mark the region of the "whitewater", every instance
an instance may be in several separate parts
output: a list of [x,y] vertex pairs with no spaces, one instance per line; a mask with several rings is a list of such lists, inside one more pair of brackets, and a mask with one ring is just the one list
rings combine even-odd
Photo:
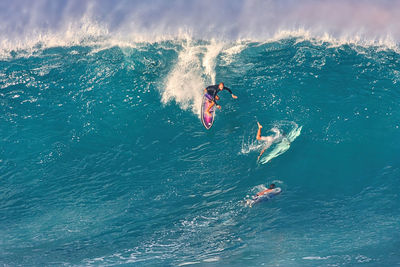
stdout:
[[[398,22],[398,2],[307,1],[297,2],[286,0],[279,3],[274,1],[216,1],[215,9],[209,10],[212,1],[152,1],[151,5],[140,1],[87,1],[46,1],[1,3],[0,54],[0,265],[9,266],[320,266],[400,266],[400,200],[398,191],[400,187],[400,106],[399,102],[400,62]],[[200,120],[200,108],[204,87],[223,81],[239,99],[232,99],[227,92],[220,92],[220,106],[213,127],[206,131]],[[282,131],[284,137],[265,151],[261,160],[256,161],[264,145],[256,140],[257,122],[263,124],[262,135],[269,135],[274,127]],[[272,183],[282,188],[282,193],[269,201],[248,207],[243,202]],[[218,17],[218,10],[231,20]],[[345,17],[332,14],[333,9]]]

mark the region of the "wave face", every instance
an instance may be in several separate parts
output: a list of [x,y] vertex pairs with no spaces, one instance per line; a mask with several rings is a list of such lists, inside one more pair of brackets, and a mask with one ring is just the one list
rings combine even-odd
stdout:
[[[252,23],[222,25],[220,35],[230,35],[222,40],[207,36],[207,24],[191,25],[186,17],[180,17],[194,33],[180,32],[172,21],[176,14],[187,9],[186,3],[170,12],[164,2],[152,1],[163,12],[152,18],[168,26],[162,28],[137,16],[131,25],[139,25],[136,37],[121,37],[125,30],[132,29],[126,22],[133,9],[124,8],[129,2],[87,2],[84,7],[73,1],[67,5],[20,1],[22,8],[13,14],[28,14],[13,25],[14,16],[0,30],[3,36],[0,61],[0,130],[2,141],[0,148],[0,264],[13,266],[84,265],[182,266],[191,264],[233,266],[279,265],[284,266],[369,265],[394,266],[399,264],[400,202],[398,191],[400,171],[399,116],[400,55],[397,46],[364,37],[354,39],[308,34],[313,31],[278,31],[245,40],[239,38]],[[301,132],[285,152],[263,164],[257,164],[257,157],[264,146],[256,142],[257,121],[263,124],[263,136],[274,126],[286,131],[284,125],[298,125]],[[222,110],[217,110],[215,123],[210,131],[204,130],[199,117],[202,89],[221,80],[239,97],[234,100],[225,92],[220,93]],[[271,201],[248,208],[242,202],[270,184],[275,182],[283,192]],[[234,1],[226,14],[253,9],[248,2]],[[111,15],[103,17],[106,27],[97,25],[88,14],[100,14],[108,9]],[[152,14],[148,7],[135,1],[137,13],[146,18]],[[389,1],[376,4],[365,0],[365,6],[374,5],[376,10],[391,10]],[[58,11],[45,21],[39,16],[46,8]],[[293,9],[270,2],[277,15],[280,11]],[[17,3],[0,10],[0,16],[16,9]],[[391,11],[387,11],[386,21],[375,25],[377,29],[391,19]],[[332,22],[326,30],[334,36],[336,25]],[[190,10],[205,10],[206,6],[193,4]],[[365,27],[365,34],[372,37],[374,29]],[[163,30],[174,38],[159,35],[158,30]],[[310,2],[304,1],[303,9],[308,10]],[[160,37],[150,41],[151,32]],[[252,19],[262,20],[261,14]],[[395,41],[395,31],[390,31]]]
[[[1,124],[2,141],[1,154],[1,263],[8,265],[110,265],[126,263],[137,265],[182,265],[192,263],[234,265],[280,264],[285,266],[338,264],[351,265],[361,262],[390,266],[399,262],[398,250],[400,209],[398,189],[400,171],[399,150],[399,68],[400,55],[392,50],[348,45],[334,46],[328,43],[316,43],[299,38],[288,38],[265,43],[255,42],[216,43],[211,41],[180,40],[138,44],[134,47],[113,47],[69,46],[40,49],[31,56],[16,55],[0,62]],[[286,152],[263,165],[255,163],[261,148],[255,141],[257,120],[264,125],[265,132],[283,121],[302,126],[301,134]],[[210,132],[204,129],[198,116],[199,99],[205,85],[223,80],[239,97],[236,101],[222,91],[220,103],[222,107]],[[244,207],[242,200],[275,180],[284,192],[274,200],[251,209]]]

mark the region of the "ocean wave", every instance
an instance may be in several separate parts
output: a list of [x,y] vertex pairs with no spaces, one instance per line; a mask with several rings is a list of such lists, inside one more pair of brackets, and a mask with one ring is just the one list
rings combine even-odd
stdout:
[[[144,2],[131,2],[145,8],[143,15],[155,20],[147,26],[129,13],[130,2],[87,2],[93,6],[75,15],[82,5],[70,0],[64,10],[57,1],[50,5],[59,12],[48,12],[49,24],[41,24],[48,1],[18,2],[9,4],[19,10],[25,10],[28,22],[11,27],[12,18],[0,26],[4,56],[0,62],[0,116],[3,141],[0,151],[0,168],[3,185],[0,189],[0,218],[3,240],[0,249],[5,252],[0,263],[15,265],[182,265],[191,263],[247,266],[251,265],[354,264],[368,261],[393,267],[398,261],[397,256],[399,209],[399,120],[400,55],[385,40],[368,43],[374,35],[365,33],[356,38],[350,34],[344,39],[323,24],[320,32],[307,25],[271,26],[268,32],[245,36],[233,32],[228,38],[222,34],[217,38],[202,32],[202,16],[194,17],[193,26],[179,32],[175,24],[161,33],[154,26],[168,18],[185,22],[185,18],[168,9],[172,2],[158,2],[169,15],[154,17]],[[198,118],[199,99],[205,86],[222,81],[239,97],[234,101],[227,93],[221,92],[221,106],[212,129],[206,132]],[[255,164],[261,148],[256,141],[257,121],[264,125],[263,133],[275,126],[287,134],[287,144],[271,146],[263,155],[270,158],[286,152],[268,164]],[[243,208],[242,201],[246,194],[251,196],[271,184],[276,182],[284,193],[273,201],[252,209]],[[96,5],[106,5],[111,12],[101,20],[96,19]],[[251,8],[252,2],[231,1],[234,9]],[[201,13],[209,2],[191,2]],[[110,22],[119,9],[120,22]],[[5,2],[0,4],[0,14],[5,14]],[[135,25],[142,29],[124,34]],[[264,10],[255,10],[255,21]],[[59,24],[49,25],[59,17]],[[297,135],[289,151],[285,151]],[[222,10],[223,2],[215,4]]]
[[212,70],[213,59],[220,53],[224,53],[228,65],[232,56],[238,53],[248,45],[254,43],[261,45],[276,42],[280,42],[288,40],[294,40],[294,44],[307,41],[315,45],[321,45],[331,48],[346,46],[351,46],[355,49],[362,48],[373,48],[377,51],[393,51],[400,54],[400,48],[398,42],[389,36],[377,38],[365,38],[358,35],[335,37],[327,33],[319,35],[305,29],[289,30],[281,30],[277,32],[270,37],[262,38],[242,38],[230,41],[226,40],[208,39],[198,39],[186,33],[173,36],[164,36],[161,38],[149,38],[137,36],[130,38],[108,35],[96,34],[103,31],[101,29],[88,32],[79,28],[76,33],[67,34],[63,33],[54,34],[50,33],[39,34],[34,37],[27,37],[22,40],[17,40],[3,39],[0,45],[0,59],[3,60],[14,58],[38,56],[46,49],[57,47],[71,47],[80,46],[92,48],[93,52],[97,52],[115,47],[134,49],[156,43],[160,45],[166,42],[172,42],[177,44],[205,42],[209,44],[209,50],[204,59],[205,69],[210,76],[214,76]]
[[51,47],[83,45],[87,46],[110,47],[114,46],[125,47],[137,46],[137,44],[189,39],[196,40],[217,40],[216,43],[229,43],[242,41],[253,42],[273,42],[295,37],[298,41],[308,40],[317,43],[327,43],[332,46],[352,44],[359,46],[374,46],[398,51],[400,35],[398,18],[399,2],[379,2],[365,1],[358,3],[341,0],[334,2],[316,2],[307,0],[297,3],[287,0],[278,3],[274,1],[238,1],[233,4],[229,1],[223,0],[216,3],[210,0],[185,2],[172,0],[167,3],[157,0],[153,4],[137,1],[117,1],[112,4],[104,1],[91,1],[83,2],[71,0],[65,4],[44,0],[34,2],[21,0],[2,5],[0,16],[6,18],[0,29],[1,40],[0,45],[0,57],[9,57],[11,53],[26,56],[34,54],[39,50]]

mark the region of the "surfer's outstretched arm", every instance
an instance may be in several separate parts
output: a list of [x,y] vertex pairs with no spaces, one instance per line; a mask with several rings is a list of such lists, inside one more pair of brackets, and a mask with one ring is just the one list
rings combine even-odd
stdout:
[[221,90],[226,90],[231,94],[232,98],[236,99],[237,97],[238,96],[234,95],[230,89],[226,87],[222,87],[224,88]]

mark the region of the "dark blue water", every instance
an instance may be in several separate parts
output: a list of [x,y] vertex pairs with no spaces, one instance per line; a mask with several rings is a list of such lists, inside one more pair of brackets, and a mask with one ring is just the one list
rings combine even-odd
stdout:
[[[265,43],[255,42],[226,42],[179,40],[100,48],[95,45],[37,47],[33,52],[16,50],[0,60],[0,264],[7,266],[81,265],[172,266],[191,264],[226,266],[395,266],[400,264],[400,180],[400,126],[399,81],[400,54],[396,51],[375,46],[336,45],[299,38],[285,38]],[[288,149],[265,164],[256,163],[263,144],[255,142],[258,121],[264,125],[262,135],[272,134],[267,130],[276,127],[288,134],[296,127],[302,127],[300,134],[292,140]],[[239,98],[234,100],[225,92],[220,92],[222,110],[217,110],[214,126],[208,131],[202,126],[199,116],[202,91],[206,85],[224,81]],[[271,200],[249,208],[243,204],[243,200],[273,182],[282,188],[282,194]],[[277,142],[262,155],[267,157],[283,144]]]

